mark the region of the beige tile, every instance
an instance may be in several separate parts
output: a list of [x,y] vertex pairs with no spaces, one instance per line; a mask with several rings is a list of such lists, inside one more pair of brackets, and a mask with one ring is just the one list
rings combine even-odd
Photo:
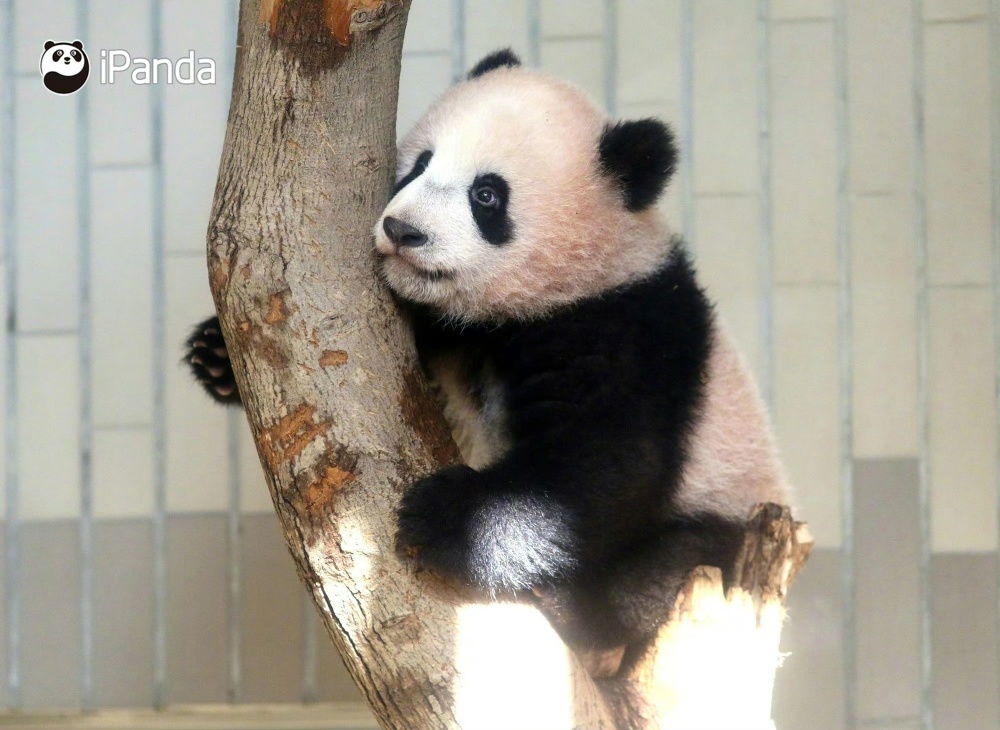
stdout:
[[450,51],[452,44],[453,23],[452,0],[423,0],[411,6],[408,16],[403,52],[408,53],[441,50]]
[[920,574],[921,547],[918,460],[914,458],[856,460],[854,475],[854,558],[856,637],[855,667],[857,686],[857,713],[861,719],[918,717],[921,710],[921,647]]
[[[73,40],[79,36],[75,3],[71,0],[52,0],[42,3],[31,0],[14,0],[15,34],[16,43],[15,56],[15,66],[17,71],[26,73],[37,72],[41,55],[47,40]],[[91,56],[91,64],[96,61]],[[42,85],[38,84],[39,88],[45,90]]]
[[207,270],[203,256],[168,258],[166,269],[166,339],[164,352],[166,383],[166,473],[167,507],[172,512],[226,511],[228,504],[228,447],[225,409],[214,403],[195,382],[181,361],[182,347],[193,326],[215,312],[207,282]]
[[907,194],[857,198],[852,205],[852,254],[854,362],[854,454],[860,458],[914,456],[918,451],[918,418],[916,324],[916,283],[911,200]]
[[152,420],[153,380],[152,376],[153,342],[150,326],[152,319],[152,178],[149,170],[124,169],[93,172],[92,180],[91,299],[93,413],[96,424],[125,424],[148,423]]
[[[8,335],[6,326],[0,326],[0,413],[5,423],[7,419],[7,379],[8,375],[6,361],[7,344],[6,339]],[[6,439],[0,439],[0,517],[6,513],[6,468],[7,462]],[[6,265],[0,261],[0,323],[7,323]]]
[[274,509],[271,497],[258,454],[249,427],[243,414],[239,413],[236,417],[240,423],[237,446],[239,458],[239,469],[241,489],[241,511],[247,515],[273,515]]
[[600,39],[590,40],[567,39],[543,41],[541,54],[542,66],[544,70],[560,78],[573,82],[586,90],[598,105],[603,106],[605,96],[604,79],[603,43]]
[[600,35],[604,28],[604,0],[541,0],[541,20],[543,37],[548,38],[567,36]]
[[154,468],[152,432],[149,428],[116,430],[96,430],[93,435],[93,501],[94,516],[100,518],[150,518],[153,513],[153,480]]
[[830,18],[834,16],[834,0],[770,0],[769,9],[770,17],[774,20],[821,18]]
[[998,596],[997,577],[998,569],[996,555],[935,555],[932,562],[931,590],[932,652],[934,664],[932,694],[935,730],[966,730],[1000,727],[1000,696],[996,680],[999,673],[1000,643],[997,630],[996,611]]
[[841,540],[839,417],[838,330],[835,288],[831,287],[807,286],[777,286],[775,292],[775,399],[774,416],[779,445],[791,479],[794,500],[811,529],[819,547],[839,547]]
[[839,551],[816,549],[796,580],[788,595],[788,619],[783,629],[779,648],[789,654],[777,671],[773,700],[773,717],[776,727],[782,730],[843,730],[846,726],[844,719],[844,638],[843,634],[842,559]]
[[939,20],[960,20],[985,17],[989,12],[989,0],[924,0],[923,6],[924,18],[931,21]]
[[[79,318],[79,209],[77,170],[77,117],[73,105],[67,112],[66,99],[50,92],[35,78],[15,80],[16,123],[19,130],[31,130],[30,134],[17,134],[15,151],[17,254],[17,326],[19,331],[58,330],[64,331],[77,328]],[[58,160],[58,174],[53,173],[53,162]]]
[[759,259],[759,206],[757,195],[742,197],[701,197],[696,201],[697,228],[698,232],[697,269],[709,296],[718,306],[718,310],[738,342],[748,362],[759,374],[761,363],[761,273]]
[[695,4],[694,23],[694,161],[696,190],[703,193],[736,192],[756,192],[759,186],[758,133],[758,29],[756,0],[701,0]]
[[227,592],[226,588],[227,524],[224,515],[186,515],[169,517],[167,525],[167,551],[168,555],[166,616],[168,692],[168,702],[172,704],[219,703],[226,701],[227,679]]
[[772,142],[773,220],[775,279],[780,283],[836,282],[836,210],[837,190],[835,80],[832,22],[779,25],[773,28],[771,38]]
[[[153,86],[132,84],[125,76],[116,74],[114,84],[90,83],[87,88],[90,119],[90,154],[94,164],[135,164],[152,162],[152,102],[154,91]],[[151,27],[152,5],[150,0],[142,0],[123,3],[118,0],[91,0],[88,14],[90,19],[86,40],[88,48],[105,49],[126,49],[134,57],[150,57],[152,53],[152,38]],[[100,78],[99,54],[91,57],[93,78]]]
[[529,60],[529,53],[527,0],[466,0],[465,23],[466,52],[467,66],[471,68],[478,60],[497,49],[511,47],[526,64]]
[[[6,537],[6,528],[4,523],[0,521],[0,601],[3,601],[2,605],[6,606]],[[8,682],[0,682],[0,708],[7,708],[10,703]],[[8,636],[7,611],[0,611],[0,636]],[[7,642],[0,642],[0,666],[8,666],[7,651]]]
[[19,337],[17,362],[18,430],[18,470],[21,519],[44,520],[72,518],[79,516],[80,486],[80,397],[78,337],[73,335]]
[[80,702],[80,588],[79,533],[78,526],[73,520],[21,525],[20,536],[20,633],[21,647],[20,676],[24,710],[78,709]]
[[151,521],[141,520],[101,520],[95,523],[93,537],[94,569],[94,660],[93,675],[95,699],[98,707],[134,708],[151,706],[153,702],[154,628],[153,540]]
[[304,613],[302,609],[303,587],[297,575],[276,516],[246,517],[242,524],[242,599],[241,603],[243,683],[240,701],[254,703],[296,703],[302,700],[303,683]]
[[997,478],[996,444],[997,440],[994,392],[994,358],[992,320],[992,293],[985,288],[932,289],[930,293],[929,369],[930,433],[930,469],[932,508],[932,545],[936,552],[992,551],[997,549],[997,515],[995,486]]
[[648,102],[662,99],[675,103],[679,102],[681,81],[680,0],[629,0],[618,5],[618,76],[617,87],[619,106],[623,108],[626,104]]
[[990,88],[989,75],[990,48],[987,23],[931,25],[926,28],[926,94],[928,273],[932,283],[990,283],[990,266],[992,186],[991,181],[989,111]]
[[[170,84],[162,85],[163,105],[164,221],[165,246],[168,251],[204,252],[206,232],[215,186],[225,130],[231,88],[219,78],[219,83],[212,85],[190,85]],[[179,58],[195,48],[198,58],[213,58],[222,65],[233,51],[229,46],[228,11],[223,0],[172,0],[163,7],[163,57]]]
[[438,96],[449,87],[452,81],[452,62],[450,56],[410,56],[403,59],[401,75],[399,101],[397,117],[397,133],[399,137],[404,136]]
[[849,0],[847,8],[848,23],[847,32],[848,85],[852,189],[859,192],[882,191],[908,192],[911,188],[913,145],[913,41],[911,0]]

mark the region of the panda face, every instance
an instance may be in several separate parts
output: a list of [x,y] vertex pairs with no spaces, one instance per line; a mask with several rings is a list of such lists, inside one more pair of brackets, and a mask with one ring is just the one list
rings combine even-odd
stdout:
[[56,44],[46,50],[41,61],[42,73],[54,72],[64,76],[75,76],[83,70],[85,61],[82,50],[70,44]]
[[653,210],[629,210],[615,179],[602,169],[599,147],[608,121],[581,90],[532,70],[505,67],[454,86],[427,113],[400,145],[397,190],[374,229],[384,280],[403,298],[430,305],[459,320],[494,321],[538,317],[560,305],[593,295],[655,270],[666,259],[670,241]]

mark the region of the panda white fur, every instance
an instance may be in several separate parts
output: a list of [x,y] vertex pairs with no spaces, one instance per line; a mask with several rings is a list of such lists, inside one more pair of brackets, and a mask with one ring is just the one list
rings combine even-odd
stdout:
[[[441,396],[467,465],[442,470],[411,485],[401,501],[397,541],[426,567],[493,592],[534,590],[565,639],[582,653],[640,652],[662,622],[686,574],[698,564],[711,564],[730,573],[750,509],[759,502],[788,502],[786,484],[763,408],[747,368],[698,284],[682,245],[661,223],[654,206],[674,169],[677,155],[669,129],[654,119],[612,124],[578,88],[522,66],[513,54],[504,50],[485,59],[430,109],[400,144],[397,189],[374,229],[382,276],[412,312],[418,351]],[[189,340],[188,361],[209,392],[223,402],[239,402],[217,320],[203,322]]]
[[45,43],[45,49],[40,61],[40,70],[45,85],[49,90],[59,94],[68,94],[76,92],[85,84],[89,76],[89,61],[81,41],[76,40],[71,43],[60,43],[50,40]]

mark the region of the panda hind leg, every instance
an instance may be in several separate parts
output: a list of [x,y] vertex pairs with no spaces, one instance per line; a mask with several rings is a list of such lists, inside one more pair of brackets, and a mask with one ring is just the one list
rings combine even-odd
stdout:
[[242,401],[236,383],[230,359],[218,317],[212,317],[197,325],[186,342],[184,360],[198,382],[213,399],[220,403],[228,405],[241,405]]
[[729,586],[733,578],[735,562],[745,534],[745,523],[712,516],[670,522],[655,534],[622,552],[589,579],[569,585],[535,589],[540,606],[566,642],[572,647],[594,677],[608,677],[628,669],[642,658],[671,612],[679,592],[692,570],[699,565],[717,566],[722,570],[725,586]]

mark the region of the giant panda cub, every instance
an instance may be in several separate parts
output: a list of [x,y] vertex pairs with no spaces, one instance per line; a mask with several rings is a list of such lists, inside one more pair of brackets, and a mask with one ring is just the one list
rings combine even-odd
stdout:
[[[400,144],[398,185],[373,232],[383,278],[411,312],[418,352],[443,404],[466,463],[428,476],[408,487],[399,509],[397,541],[425,567],[496,594],[533,591],[565,639],[585,657],[637,656],[664,620],[685,576],[698,564],[716,565],[730,574],[749,514],[757,502],[787,502],[786,484],[755,384],[700,286],[681,242],[663,225],[654,206],[675,168],[677,154],[669,128],[655,119],[613,123],[576,87],[522,66],[510,51],[488,56],[437,101]],[[190,339],[187,360],[210,394],[225,402],[240,402],[217,321],[202,324]]]

